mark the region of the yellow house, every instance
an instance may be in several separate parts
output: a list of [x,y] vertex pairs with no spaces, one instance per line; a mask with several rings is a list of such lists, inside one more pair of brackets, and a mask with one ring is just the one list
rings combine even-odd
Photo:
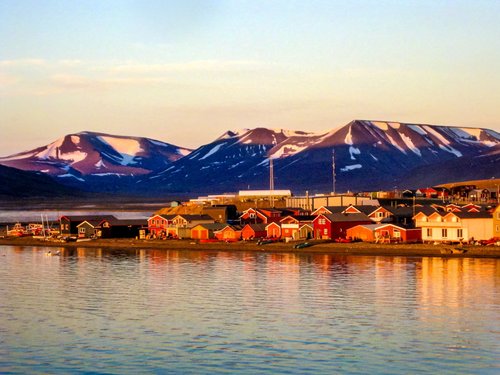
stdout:
[[500,206],[499,204],[493,212],[493,237],[500,238]]
[[493,235],[493,219],[491,214],[487,212],[453,212],[443,213],[435,212],[429,215],[421,212],[414,216],[415,224],[416,228],[421,228],[422,232],[422,238],[423,242],[467,242],[473,240],[485,240],[490,239]]

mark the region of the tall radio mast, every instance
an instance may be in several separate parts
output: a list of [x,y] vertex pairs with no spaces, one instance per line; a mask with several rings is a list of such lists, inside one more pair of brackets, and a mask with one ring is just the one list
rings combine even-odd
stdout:
[[332,150],[332,189],[332,194],[335,195],[336,191],[336,181],[335,164],[335,152],[333,147]]

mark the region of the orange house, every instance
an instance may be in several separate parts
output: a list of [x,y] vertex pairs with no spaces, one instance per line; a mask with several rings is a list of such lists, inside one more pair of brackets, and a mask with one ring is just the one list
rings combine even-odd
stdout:
[[241,232],[242,239],[247,240],[255,239],[259,238],[263,238],[267,236],[266,225],[264,224],[246,224],[243,228]]
[[278,223],[274,222],[272,222],[266,226],[267,237],[272,238],[280,238],[281,236],[281,227]]
[[414,228],[408,229],[392,224],[370,224],[368,225],[360,225],[347,229],[347,237],[353,239],[359,239],[368,242],[410,242],[420,242],[422,239],[422,232],[420,228]]
[[216,232],[215,233],[215,237],[218,239],[222,241],[231,241],[229,242],[238,241],[241,239],[241,227],[232,226],[230,225],[226,225],[226,226]]
[[215,233],[225,227],[225,224],[217,223],[210,223],[206,224],[199,224],[191,228],[191,238],[196,239],[211,239],[216,238],[216,237]]

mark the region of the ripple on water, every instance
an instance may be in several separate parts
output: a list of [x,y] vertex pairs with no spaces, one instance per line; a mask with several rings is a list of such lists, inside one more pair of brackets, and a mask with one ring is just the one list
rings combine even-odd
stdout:
[[212,253],[182,251],[117,251],[93,250],[63,251],[62,257],[45,257],[45,248],[26,248],[0,247],[3,256],[0,266],[0,371],[5,372],[73,373],[78,372],[133,373],[193,373],[232,372],[249,373],[422,373],[493,372],[499,358],[497,321],[499,311],[498,260],[362,257],[284,254]]

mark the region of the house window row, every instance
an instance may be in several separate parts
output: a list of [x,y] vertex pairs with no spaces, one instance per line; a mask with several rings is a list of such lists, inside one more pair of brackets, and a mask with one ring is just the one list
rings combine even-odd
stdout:
[[[445,239],[448,238],[448,228],[442,228],[441,231],[441,238]],[[426,231],[426,237],[428,238],[432,238],[433,236],[433,229],[431,228],[427,228]],[[457,229],[456,239],[457,238],[463,238],[463,229]]]

